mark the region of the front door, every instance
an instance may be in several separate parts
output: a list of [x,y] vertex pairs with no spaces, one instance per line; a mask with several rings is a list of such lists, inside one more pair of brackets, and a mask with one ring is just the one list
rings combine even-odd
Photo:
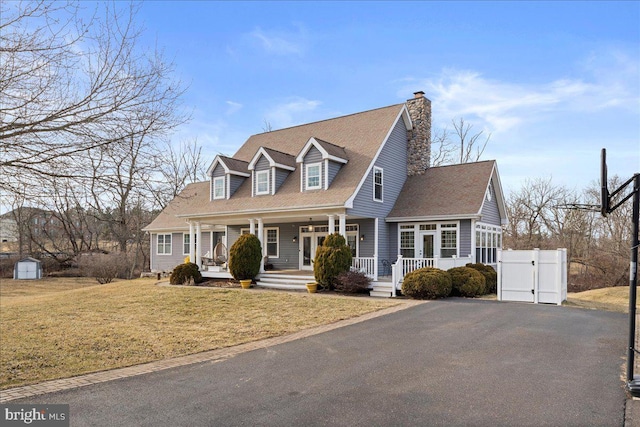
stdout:
[[433,258],[435,251],[435,233],[422,233],[420,243],[421,245],[419,255],[420,258]]
[[299,264],[301,270],[313,270],[313,261],[315,257],[317,247],[322,246],[327,234],[319,232],[301,232],[300,247],[299,249],[300,253],[300,260]]

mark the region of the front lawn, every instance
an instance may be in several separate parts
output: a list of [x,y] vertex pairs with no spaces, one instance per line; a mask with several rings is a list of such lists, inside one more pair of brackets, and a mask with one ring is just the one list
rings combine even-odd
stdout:
[[157,286],[155,279],[139,279],[89,287],[86,282],[78,289],[51,291],[50,287],[37,286],[36,282],[26,285],[24,281],[3,280],[0,285],[0,389],[121,367],[225,347],[290,333],[303,329],[352,317],[398,304],[394,301],[270,291]]
[[629,286],[619,287],[612,287],[596,289],[575,293],[569,293],[567,296],[567,305],[577,306],[585,308],[612,311],[625,313],[629,312]]

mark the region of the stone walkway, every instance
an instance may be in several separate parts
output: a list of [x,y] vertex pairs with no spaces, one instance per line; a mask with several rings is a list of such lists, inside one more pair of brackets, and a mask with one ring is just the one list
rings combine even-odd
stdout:
[[222,361],[244,352],[265,348],[311,336],[357,323],[403,310],[426,302],[410,300],[398,300],[399,304],[395,306],[352,318],[303,330],[287,335],[264,339],[231,347],[218,349],[190,355],[168,359],[122,368],[88,374],[75,377],[48,381],[42,383],[13,388],[0,391],[0,403],[5,403],[14,400],[54,392],[66,390],[114,380],[163,370],[201,362],[217,362]]

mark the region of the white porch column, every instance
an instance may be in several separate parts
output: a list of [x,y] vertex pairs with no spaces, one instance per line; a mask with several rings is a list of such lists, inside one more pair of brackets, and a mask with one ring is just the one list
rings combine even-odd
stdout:
[[261,249],[262,251],[262,259],[260,265],[260,273],[264,273],[264,258],[266,255],[266,250],[264,242],[264,231],[263,222],[262,218],[258,218],[258,234],[257,236],[260,242]]
[[194,224],[193,222],[189,222],[189,261],[193,263],[195,259],[195,250],[194,231]]
[[373,280],[376,281],[378,280],[378,272],[379,250],[379,218],[375,217],[374,228],[374,276]]
[[339,214],[339,234],[345,238],[346,240],[346,214]]
[[329,229],[328,234],[334,234],[335,232],[335,215],[328,215],[328,227]]
[[200,270],[202,266],[202,255],[201,246],[202,248],[201,239],[201,224],[200,222],[196,222],[196,232],[194,240],[193,238],[194,243],[195,251],[194,249],[196,260],[195,262],[199,268]]
[[255,221],[252,217],[250,220],[249,218],[250,230],[250,234],[254,234],[255,236]]

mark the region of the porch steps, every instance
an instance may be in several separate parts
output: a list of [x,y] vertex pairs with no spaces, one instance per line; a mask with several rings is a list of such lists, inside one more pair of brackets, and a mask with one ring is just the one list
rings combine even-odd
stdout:
[[314,282],[315,280],[314,276],[293,275],[279,274],[261,274],[256,282],[256,286],[266,288],[288,290],[306,290],[305,284],[309,282]]
[[379,282],[372,285],[372,290],[370,290],[370,296],[375,297],[389,298],[392,297],[392,286],[391,282]]

